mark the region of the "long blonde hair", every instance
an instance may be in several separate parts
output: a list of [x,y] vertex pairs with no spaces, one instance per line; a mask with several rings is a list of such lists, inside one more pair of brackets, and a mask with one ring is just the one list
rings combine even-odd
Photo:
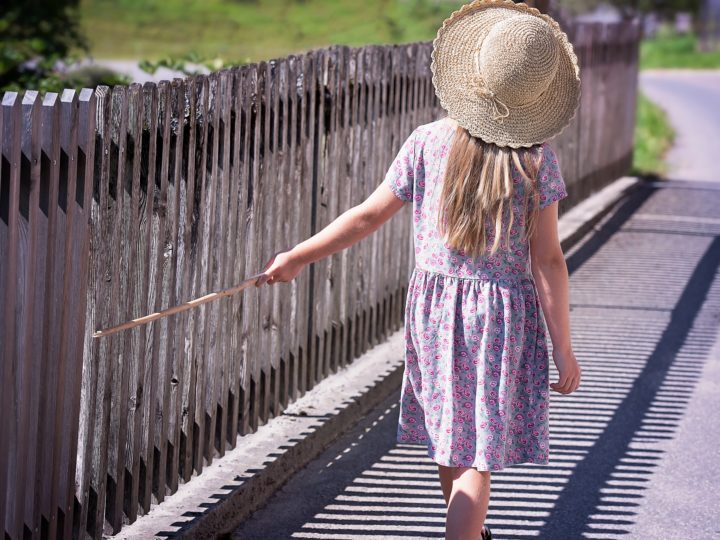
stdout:
[[538,152],[538,146],[517,148],[501,147],[470,135],[464,127],[458,125],[449,153],[447,166],[438,204],[438,227],[449,247],[462,251],[469,256],[477,256],[486,252],[486,218],[494,224],[494,239],[490,254],[495,253],[500,246],[503,219],[505,212],[509,214],[506,233],[508,247],[514,219],[512,208],[514,188],[510,165],[511,158],[524,180],[524,211],[528,216],[524,232],[526,239],[532,235],[536,226],[539,201],[536,179],[542,157]]

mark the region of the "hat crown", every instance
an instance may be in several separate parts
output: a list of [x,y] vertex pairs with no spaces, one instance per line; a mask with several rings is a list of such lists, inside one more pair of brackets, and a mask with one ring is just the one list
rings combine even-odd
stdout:
[[560,59],[560,47],[549,24],[540,18],[531,15],[521,14],[500,21],[494,24],[483,40],[477,54],[476,63],[478,72],[486,87],[490,90],[509,107],[526,105],[535,101],[547,90],[556,74]]

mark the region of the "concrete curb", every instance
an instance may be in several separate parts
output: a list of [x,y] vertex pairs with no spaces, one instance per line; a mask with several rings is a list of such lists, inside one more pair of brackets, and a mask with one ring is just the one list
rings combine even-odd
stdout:
[[[126,539],[182,537],[200,539],[221,537],[234,529],[262,505],[296,472],[301,469],[373,408],[400,388],[404,369],[404,333],[402,329],[389,336],[387,341],[375,347],[318,385],[292,404],[279,416],[271,419],[255,433],[243,437],[242,444],[215,461],[189,483],[181,485],[177,492],[111,538]],[[589,232],[633,190],[642,183],[635,177],[622,177],[562,215],[559,221],[559,234],[563,250],[567,251]]]

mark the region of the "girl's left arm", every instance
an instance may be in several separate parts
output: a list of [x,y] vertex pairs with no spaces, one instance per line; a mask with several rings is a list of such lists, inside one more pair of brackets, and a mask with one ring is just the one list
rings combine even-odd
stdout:
[[287,251],[279,252],[272,256],[263,269],[263,274],[254,284],[258,287],[265,283],[289,282],[301,271],[304,266],[349,247],[371,234],[400,210],[405,202],[397,197],[383,181],[372,194],[362,203],[347,210],[319,232]]

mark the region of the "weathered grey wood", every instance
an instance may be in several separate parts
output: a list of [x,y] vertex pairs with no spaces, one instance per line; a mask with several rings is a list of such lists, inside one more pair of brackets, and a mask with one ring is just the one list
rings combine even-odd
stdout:
[[[118,266],[119,225],[120,217],[117,185],[120,150],[124,138],[120,136],[128,114],[122,114],[126,106],[126,87],[115,87],[109,96],[107,143],[102,152],[108,163],[103,163],[103,170],[100,177],[102,197],[99,222],[102,229],[101,243],[98,252],[103,284],[98,288],[101,296],[100,305],[101,313],[106,316],[101,326],[116,324],[120,315],[118,311],[119,281],[122,277],[115,270]],[[99,535],[104,528],[106,504],[108,500],[112,503],[113,486],[107,486],[108,475],[115,467],[116,454],[109,455],[109,440],[117,440],[118,408],[116,403],[122,375],[122,360],[118,345],[121,337],[116,335],[102,342],[97,358],[100,365],[100,376],[96,406],[95,434],[90,461],[91,486],[96,498],[88,504],[91,513],[88,517],[88,525],[92,536]]]
[[[102,428],[108,433],[99,449],[98,461],[101,465],[97,484],[99,493],[107,493],[107,497],[98,506],[97,522],[102,524],[105,517],[113,533],[118,531],[122,520],[121,510],[122,492],[124,477],[124,458],[127,415],[127,386],[129,358],[124,349],[127,333],[109,337],[111,345],[110,364],[110,379],[108,422]],[[129,209],[129,195],[126,191],[127,126],[129,113],[128,88],[118,87],[113,90],[111,162],[109,181],[110,199],[114,199],[115,210],[112,215],[113,224],[110,245],[112,267],[108,269],[114,274],[110,294],[110,307],[114,324],[127,319],[128,273],[129,244],[126,226]]]
[[[340,215],[350,209],[344,203],[344,197],[347,187],[345,177],[345,152],[348,133],[346,119],[346,109],[347,85],[346,80],[348,47],[344,46],[336,47],[333,92],[333,106],[335,114],[333,128],[335,144],[333,162],[334,168],[333,172],[335,187],[333,191],[333,206],[335,215]],[[345,290],[346,256],[344,249],[336,254],[333,264],[333,316],[331,334],[331,372],[336,373],[338,369],[345,365],[344,352],[344,333],[346,313],[341,300]]]
[[[317,66],[321,59],[318,53],[310,53],[306,57],[308,61],[303,67],[305,96],[308,100],[307,109],[307,122],[305,162],[303,164],[303,174],[309,174],[312,180],[311,188],[312,200],[308,206],[309,214],[309,231],[311,235],[317,233],[314,212],[317,181],[317,174],[316,157],[317,135],[317,93],[316,76]],[[317,379],[317,363],[318,343],[316,330],[317,316],[315,305],[315,291],[317,287],[317,273],[318,261],[311,263],[309,268],[310,278],[307,301],[307,305],[309,317],[308,324],[307,379],[306,391],[313,388]]]
[[[242,141],[242,84],[240,69],[233,69],[229,80],[230,88],[228,114],[233,120],[227,126],[228,135],[231,139],[230,146],[227,150],[230,163],[229,202],[228,217],[229,221],[228,248],[230,259],[226,267],[226,282],[244,279],[243,258],[240,254],[238,243],[241,239],[239,234],[241,225],[240,210],[244,201],[241,193],[244,185],[240,160]],[[221,453],[225,451],[228,444],[233,447],[237,438],[238,431],[240,380],[239,331],[240,327],[238,315],[239,306],[243,295],[237,295],[229,299],[225,315],[227,328],[226,355],[228,399]]]
[[[292,247],[291,227],[297,216],[293,211],[292,204],[295,198],[292,181],[290,177],[291,167],[290,144],[288,140],[290,133],[290,89],[295,87],[288,82],[289,66],[289,59],[282,59],[277,66],[277,104],[275,108],[277,121],[277,145],[279,162],[277,175],[280,191],[276,236],[276,249],[286,251]],[[273,307],[279,336],[279,348],[278,393],[274,409],[274,416],[280,415],[287,406],[291,383],[289,356],[296,351],[295,340],[296,333],[290,317],[292,299],[295,295],[296,282],[283,285],[285,290],[276,295]]]
[[[318,60],[315,66],[315,82],[317,86],[316,119],[316,143],[317,147],[316,156],[317,162],[316,167],[317,175],[316,184],[319,190],[316,194],[316,210],[315,233],[323,229],[328,220],[327,208],[329,191],[333,187],[327,183],[326,175],[327,171],[326,87],[326,81],[329,57],[329,50],[318,51]],[[326,340],[328,310],[327,302],[323,300],[324,292],[328,286],[328,281],[330,265],[330,257],[326,257],[316,262],[313,296],[316,308],[314,320],[315,330],[315,341],[317,348],[314,358],[316,371],[314,385],[326,377]]]
[[[388,106],[393,108],[393,112],[388,114],[387,123],[388,133],[385,138],[394,143],[386,145],[388,151],[383,161],[385,165],[385,169],[384,174],[388,172],[397,153],[399,141],[394,140],[398,137],[396,121],[399,116],[396,112],[400,106],[401,93],[399,84],[400,80],[396,77],[392,77],[391,81],[390,96]],[[401,211],[396,215],[392,219],[391,227],[396,228],[400,237],[407,238],[412,227],[405,212]],[[399,244],[396,248],[395,258],[393,256],[393,278],[396,279],[397,273],[400,273],[402,268],[405,268],[407,263],[405,250]],[[390,60],[391,68],[389,76],[402,69],[402,60],[398,51],[392,51]]]
[[[274,185],[270,185],[272,200],[272,220],[270,225],[271,231],[273,253],[289,249],[285,245],[287,238],[285,234],[287,218],[286,208],[285,155],[281,129],[286,129],[281,124],[282,118],[281,103],[284,86],[285,59],[271,62],[270,79],[271,100],[267,103],[271,112],[270,124],[271,140],[269,144],[272,150],[272,165],[269,169]],[[285,374],[286,340],[288,329],[282,327],[282,306],[286,301],[289,285],[281,283],[279,287],[273,287],[269,316],[270,344],[270,378],[269,417],[273,418],[281,414],[284,391],[282,387]]]
[[[259,257],[258,271],[271,256],[276,248],[273,243],[274,221],[273,187],[269,183],[274,181],[272,167],[273,161],[271,147],[271,125],[270,112],[272,101],[272,61],[260,63],[258,74],[258,102],[260,106],[261,154],[258,180],[259,186],[257,202],[258,248]],[[260,322],[259,347],[257,351],[259,358],[269,360],[258,362],[260,376],[259,409],[259,426],[268,422],[270,415],[271,373],[272,365],[270,359],[272,344],[272,300],[276,287],[270,287],[259,291],[259,308],[258,315]]]
[[[157,257],[158,276],[157,287],[160,305],[164,308],[176,305],[179,301],[175,295],[175,240],[177,232],[176,211],[176,183],[170,179],[174,176],[172,160],[176,155],[173,145],[172,126],[174,117],[170,82],[162,81],[158,86],[158,136],[162,137],[162,151],[160,155],[159,170],[156,165],[156,175],[159,171],[159,188],[157,212],[161,215],[158,224],[159,250]],[[173,389],[175,326],[178,318],[167,317],[154,327],[155,333],[159,335],[157,372],[152,395],[156,397],[156,401],[153,458],[148,457],[148,462],[152,462],[153,479],[152,488],[158,502],[164,501],[167,490],[166,474],[168,465],[168,452],[169,426],[174,410],[171,405],[171,396]]]
[[[278,131],[279,127],[279,78],[278,61],[273,60],[267,63],[265,100],[267,115],[266,119],[267,133],[265,159],[267,163],[264,168],[267,175],[264,182],[267,204],[264,214],[266,235],[263,242],[271,248],[268,258],[282,249],[283,238],[281,232],[282,222],[286,218],[282,212],[282,179],[279,175],[281,170],[281,153],[278,147],[279,143]],[[282,355],[279,322],[279,307],[280,297],[284,292],[285,284],[279,286],[266,288],[265,295],[267,299],[266,325],[267,331],[266,335],[269,364],[268,370],[271,374],[268,395],[268,418],[274,417],[277,413],[275,404],[278,396],[279,364]]]
[[[121,241],[123,248],[122,273],[126,276],[121,285],[122,308],[120,321],[140,316],[145,303],[139,296],[142,290],[142,281],[148,270],[143,266],[138,244],[140,236],[139,221],[141,140],[143,113],[142,90],[140,84],[132,84],[128,89],[127,102],[128,116],[126,130],[119,134],[125,141],[125,156],[119,156],[124,163],[123,177],[118,171],[118,182],[123,199]],[[110,521],[113,532],[119,532],[122,526],[124,513],[133,522],[137,515],[137,481],[132,472],[140,466],[135,446],[135,421],[138,404],[138,371],[141,366],[139,336],[142,330],[125,332],[122,339],[123,375],[119,406],[121,410],[118,440],[119,448],[116,467],[116,493]],[[137,459],[137,465],[132,464]]]
[[[593,99],[595,92],[595,81],[593,75],[594,69],[588,69],[582,74],[585,76],[581,79],[583,98],[579,106],[582,116],[579,147],[581,155],[579,161],[581,165],[576,179],[583,178],[591,172],[592,160],[590,155],[592,151],[589,147],[593,144],[591,128],[593,128],[592,115],[594,111]],[[580,29],[580,35],[586,38],[586,56],[585,61],[588,66],[592,66],[594,55],[593,41],[596,35],[594,29],[597,27],[592,23],[585,23]]]
[[[339,207],[338,201],[340,194],[338,167],[338,152],[340,144],[339,137],[341,136],[340,125],[342,110],[340,106],[340,83],[339,78],[340,66],[342,59],[339,47],[333,47],[330,52],[328,66],[327,83],[330,100],[329,104],[330,112],[329,131],[327,135],[328,147],[328,166],[326,174],[330,180],[330,189],[328,195],[328,208],[330,221],[334,220],[346,210]],[[338,329],[340,323],[338,302],[339,288],[339,283],[342,277],[341,272],[341,253],[337,252],[329,258],[328,292],[327,307],[327,319],[326,326],[327,336],[325,356],[325,363],[326,377],[336,372],[338,367],[337,349]]]
[[[398,248],[399,240],[394,229],[386,226],[382,232],[382,266],[380,270],[379,311],[377,330],[377,341],[384,341],[388,333],[390,326],[389,318],[391,305],[389,301],[393,290],[398,282],[396,274],[398,265],[395,253]],[[384,48],[380,48],[377,52],[377,62],[375,70],[376,99],[375,112],[377,134],[375,138],[379,141],[385,140],[386,132],[384,107],[387,100],[383,80],[384,72],[387,68]],[[373,177],[374,185],[377,186],[383,180],[388,167],[385,148],[381,144],[376,147],[377,157]],[[420,122],[419,116],[415,121]],[[415,83],[419,86],[419,81]]]
[[[212,134],[211,173],[212,190],[210,194],[209,203],[211,209],[209,223],[210,227],[207,240],[209,244],[208,277],[208,291],[217,290],[223,287],[220,279],[223,261],[223,256],[220,249],[224,233],[224,224],[220,224],[224,218],[223,205],[223,181],[221,168],[218,162],[221,140],[220,123],[222,104],[222,91],[220,73],[215,73],[210,76],[211,84],[211,110],[209,117]],[[205,456],[207,463],[211,464],[216,451],[214,444],[219,395],[219,373],[222,368],[219,341],[222,335],[218,326],[219,320],[219,311],[223,302],[215,302],[208,305],[209,314],[207,319],[208,337],[206,341],[207,391],[205,404],[206,424],[204,433],[205,443]]]
[[[199,92],[196,78],[187,78],[185,92],[188,140],[187,169],[182,187],[181,200],[184,193],[185,209],[183,239],[179,247],[183,253],[183,284],[184,298],[197,298],[197,291],[195,276],[198,243],[195,202],[196,184],[196,150],[199,138],[197,119]],[[194,427],[197,372],[194,354],[196,310],[190,310],[183,315],[185,334],[183,346],[184,350],[182,406],[181,439],[179,461],[180,474],[186,483],[190,480],[193,470]]]
[[[374,172],[376,168],[376,125],[373,120],[376,98],[375,74],[377,58],[377,46],[372,46],[368,50],[366,69],[366,81],[368,96],[367,101],[365,137],[367,141],[365,170],[362,176],[363,192],[363,198],[369,196],[375,185]],[[370,348],[375,344],[374,333],[378,316],[377,309],[377,299],[380,294],[377,288],[380,278],[382,236],[385,231],[380,232],[368,237],[367,275],[368,279],[366,303],[367,303],[367,341],[366,348]]]
[[[357,335],[357,355],[366,352],[366,341],[367,329],[366,320],[367,292],[369,248],[373,238],[365,238],[358,243],[358,256],[355,268],[356,272],[356,318],[358,322]],[[358,83],[360,90],[358,109],[358,138],[356,152],[367,157],[368,140],[364,128],[366,120],[367,106],[367,75],[369,48],[364,48],[358,58]],[[353,204],[360,202],[365,196],[364,180],[366,160],[358,160],[353,197]]]
[[[261,217],[258,213],[261,202],[261,187],[259,183],[259,162],[260,158],[259,145],[261,134],[261,106],[262,98],[258,79],[264,71],[264,65],[258,64],[250,68],[247,81],[248,97],[253,110],[248,127],[251,132],[250,136],[251,152],[248,157],[249,161],[249,173],[246,224],[246,268],[259,268],[262,264],[257,238],[259,234],[259,222]],[[247,296],[243,316],[243,351],[248,370],[247,384],[245,389],[248,406],[247,414],[249,431],[255,432],[259,424],[259,416],[260,394],[259,390],[260,374],[260,365],[257,354],[259,350],[260,327],[259,312],[259,291],[253,291]]]
[[[297,86],[297,94],[300,101],[300,117],[296,172],[298,183],[299,214],[298,227],[296,239],[300,241],[312,234],[311,224],[312,198],[312,171],[309,166],[312,161],[312,145],[308,144],[310,129],[308,118],[311,112],[310,105],[312,98],[309,88],[309,80],[305,75],[310,68],[312,56],[303,54],[296,63],[298,77]],[[313,265],[311,264],[303,271],[298,284],[298,295],[297,310],[299,321],[298,330],[302,351],[298,357],[298,397],[302,397],[310,387],[311,321],[312,307],[308,304],[312,301],[310,297],[312,278]]]
[[[395,233],[390,227],[385,227],[379,238],[378,252],[381,258],[378,269],[377,280],[378,308],[376,318],[375,342],[378,343],[385,339],[386,334],[388,309],[387,298],[391,286],[390,282],[391,276],[390,269],[394,263],[394,258],[390,249]],[[383,82],[383,74],[385,57],[383,47],[377,47],[373,76],[375,89],[374,123],[375,127],[375,140],[380,141],[385,140],[385,132],[382,114],[383,105],[385,100]],[[385,175],[384,149],[379,145],[375,147],[376,157],[373,161],[373,171],[371,179],[371,186],[374,191],[382,181]]]
[[[301,66],[301,60],[292,54],[288,59],[287,103],[289,133],[288,139],[289,145],[287,186],[288,200],[291,204],[290,218],[288,222],[290,226],[288,242],[294,245],[301,241],[300,234],[301,219],[304,214],[302,206],[302,179],[299,168],[302,152],[298,151],[300,144],[300,136],[298,132],[301,126],[301,122],[298,117],[302,112],[299,101],[303,97],[298,87],[298,71]],[[303,322],[305,318],[303,311],[302,295],[306,282],[308,272],[304,270],[291,282],[291,296],[288,331],[292,333],[292,348],[289,354],[289,377],[290,383],[288,401],[295,401],[299,396],[302,376],[300,368],[302,354],[307,348],[307,336],[303,329]]]
[[[208,171],[209,156],[208,141],[210,126],[210,79],[205,76],[198,76],[198,84],[200,92],[198,103],[198,114],[202,130],[198,140],[201,146],[196,151],[196,156],[199,160],[196,164],[197,181],[200,189],[196,186],[196,194],[199,190],[199,211],[195,269],[195,294],[199,296],[209,291],[209,250],[211,242],[209,238],[212,211],[211,204],[215,181],[210,176],[213,171]],[[206,343],[210,338],[208,334],[208,305],[203,305],[197,311],[197,327],[194,356],[193,361],[196,365],[194,430],[192,438],[193,446],[193,468],[197,474],[201,474],[204,466],[205,449],[206,397],[207,386]]]
[[[330,138],[326,128],[326,97],[329,90],[328,85],[331,57],[331,53],[328,49],[322,53],[316,68],[317,83],[321,91],[318,102],[317,140],[318,148],[317,181],[318,188],[316,210],[316,231],[322,230],[332,219],[329,202],[332,191],[334,187],[329,169],[331,159],[330,152]],[[324,379],[328,374],[327,355],[327,334],[329,325],[331,288],[330,277],[332,269],[332,255],[316,262],[316,279],[314,293],[316,310],[315,314],[316,328],[315,333],[318,340],[316,381]]]
[[[158,91],[156,85],[144,84],[142,94],[134,99],[142,99],[142,109],[136,112],[142,124],[135,126],[135,138],[140,137],[140,151],[147,152],[147,162],[142,169],[142,177],[134,184],[139,188],[133,208],[137,209],[137,215],[133,216],[133,223],[137,223],[137,261],[133,270],[133,278],[135,282],[135,316],[142,316],[148,307],[157,307],[158,303],[154,301],[154,278],[153,251],[158,233],[153,227],[155,208],[155,180],[158,124]],[[132,422],[131,444],[133,449],[131,495],[131,512],[136,513],[138,504],[146,513],[150,508],[150,496],[152,485],[152,439],[151,434],[155,424],[153,409],[155,398],[153,390],[154,338],[157,328],[151,324],[142,326],[131,332],[135,336],[134,352],[137,356],[137,367],[134,371]],[[147,142],[144,134],[147,130]]]
[[[343,97],[344,53],[345,47],[336,47],[333,51],[330,76],[330,91],[332,98],[331,105],[332,117],[330,130],[332,143],[331,158],[332,189],[329,197],[332,220],[344,213],[349,208],[341,206],[341,200],[344,187],[344,183],[341,177],[341,161],[340,156],[344,143],[343,138],[344,134],[342,101]],[[328,330],[329,340],[329,369],[328,374],[336,373],[341,363],[341,334],[340,329],[343,321],[339,302],[343,277],[343,257],[342,252],[337,252],[332,256],[331,267],[330,326]]]
[[[64,431],[69,440],[67,453],[63,452],[60,458],[60,486],[67,485],[63,500],[64,528],[61,535],[65,538],[70,538],[75,527],[82,530],[81,515],[76,511],[75,500],[84,500],[84,492],[77,491],[76,486],[80,487],[83,463],[79,456],[86,451],[80,445],[80,424],[83,420],[80,410],[85,373],[95,373],[88,365],[86,370],[83,363],[91,358],[86,347],[88,342],[86,314],[88,305],[92,300],[94,281],[90,273],[91,221],[95,172],[97,111],[102,109],[93,90],[85,88],[80,91],[78,102],[77,121],[69,127],[75,135],[71,137],[71,142],[77,140],[77,179],[75,197],[76,204],[69,205],[68,224],[69,234],[65,245],[66,261],[72,261],[72,270],[66,270],[64,288],[70,315],[64,318],[62,332],[65,356],[75,360],[70,366],[65,388],[68,396],[65,418],[69,424]],[[90,390],[94,393],[94,382],[89,382]],[[67,102],[68,96],[65,90],[62,100]]]
[[[358,70],[360,49],[354,48],[349,51],[347,74],[347,107],[346,116],[347,120],[348,140],[345,158],[345,183],[344,206],[348,208],[355,204],[354,195],[354,188],[357,171],[357,161],[354,157],[358,148],[357,141],[359,132],[357,115],[359,100]],[[355,297],[356,293],[356,265],[358,246],[356,245],[344,250],[346,270],[344,282],[344,296],[342,301],[346,308],[347,334],[347,362],[351,363],[356,356],[355,351],[356,327],[355,323],[356,305]]]
[[37,524],[42,514],[41,527],[49,537],[55,535],[57,501],[53,496],[52,473],[53,449],[63,442],[55,432],[56,424],[54,420],[58,405],[57,400],[62,388],[57,386],[59,380],[64,379],[67,360],[56,353],[59,349],[58,331],[61,325],[53,323],[62,319],[62,313],[58,302],[62,299],[62,286],[64,251],[60,241],[66,236],[64,215],[60,221],[57,215],[62,201],[59,201],[60,145],[59,101],[57,93],[47,92],[42,101],[39,138],[40,168],[39,207],[38,224],[40,241],[37,250],[44,255],[44,261],[39,262],[35,277],[41,300],[36,302],[35,330],[41,336],[38,358],[42,375],[39,385],[39,401],[36,446],[38,452],[35,464],[35,483],[34,490],[36,495],[33,522]]
[[[174,193],[170,193],[169,173],[170,169],[172,112],[170,103],[171,89],[168,81],[162,81],[158,86],[158,122],[157,131],[159,140],[158,153],[159,160],[156,166],[155,194],[155,204],[153,226],[155,236],[153,244],[154,279],[155,305],[159,310],[172,305],[172,266],[169,255],[173,234],[174,225],[172,221]],[[152,395],[155,400],[155,411],[153,425],[152,491],[159,503],[164,500],[166,493],[165,479],[167,451],[167,433],[171,370],[173,364],[168,356],[168,344],[172,339],[176,319],[171,317],[162,319],[152,326],[153,338],[153,391]]]
[[[68,296],[66,275],[70,261],[66,255],[65,248],[75,244],[65,240],[72,238],[74,219],[73,212],[77,197],[78,157],[77,122],[77,96],[73,90],[65,90],[59,100],[57,94],[47,93],[43,102],[43,151],[47,157],[48,205],[47,209],[49,226],[48,245],[48,268],[45,290],[45,319],[43,323],[46,329],[42,354],[44,359],[52,358],[47,374],[54,386],[52,396],[47,396],[47,406],[42,417],[47,419],[43,440],[53,442],[41,475],[46,475],[50,504],[48,519],[49,538],[65,535],[64,530],[58,531],[58,510],[67,516],[68,496],[68,463],[70,440],[65,426],[68,422],[77,423],[77,415],[69,414],[72,391],[78,389],[73,375],[79,362],[66,354],[69,336],[62,332],[72,317],[78,315],[77,304],[79,299]],[[85,283],[80,282],[76,295],[83,296],[85,291]],[[64,189],[59,188],[62,174]],[[66,455],[63,469],[60,461]]]
[[[186,256],[185,249],[185,233],[187,205],[187,180],[183,166],[184,157],[185,115],[185,84],[183,79],[176,78],[172,81],[171,92],[174,144],[174,165],[173,169],[174,199],[175,206],[173,216],[173,254],[171,271],[174,278],[173,288],[175,301],[180,302],[189,299],[185,267]],[[172,448],[168,450],[168,463],[166,481],[171,494],[177,492],[180,473],[180,450],[182,438],[183,400],[186,376],[185,369],[185,352],[184,345],[186,332],[187,314],[184,312],[175,317],[173,341],[168,345],[172,359],[173,374],[170,382],[171,386],[169,439]]]
[[[37,433],[40,384],[42,380],[39,350],[37,346],[40,340],[35,338],[36,330],[42,336],[42,322],[35,317],[41,309],[35,287],[35,280],[42,282],[37,273],[44,277],[45,250],[38,249],[43,243],[39,237],[47,225],[46,220],[42,220],[39,208],[40,174],[40,114],[41,101],[37,92],[28,90],[24,95],[22,103],[23,119],[21,138],[21,149],[23,157],[20,174],[21,181],[18,247],[19,279],[17,284],[21,308],[16,311],[16,322],[19,341],[18,353],[19,359],[17,394],[21,397],[19,408],[18,473],[19,486],[34,486],[36,472],[34,466],[37,450]],[[35,510],[35,494],[33,489],[25,489],[22,494],[22,501],[16,508],[18,516],[29,530],[34,532],[37,516]]]
[[92,162],[92,188],[94,194],[90,210],[90,218],[93,224],[90,230],[90,254],[83,354],[82,387],[79,419],[78,462],[76,479],[80,504],[80,515],[74,517],[74,529],[80,534],[96,535],[96,506],[98,502],[98,493],[93,482],[93,468],[94,448],[99,441],[101,429],[102,408],[98,409],[98,403],[102,404],[105,381],[108,373],[107,355],[99,356],[107,349],[108,341],[91,339],[91,335],[96,329],[110,326],[109,313],[104,299],[105,271],[103,235],[107,233],[108,225],[104,209],[107,204],[107,179],[109,166],[110,120],[111,92],[107,86],[99,86],[96,90],[96,111],[88,113],[96,118],[97,138],[93,137],[94,156],[98,158]]
[[[236,114],[235,137],[235,171],[233,175],[236,183],[234,190],[237,199],[236,218],[237,224],[236,228],[234,250],[235,275],[245,277],[249,273],[246,262],[247,239],[245,235],[247,228],[247,214],[250,174],[250,124],[252,113],[248,80],[248,68],[241,67],[236,71],[234,105]],[[234,405],[232,421],[233,436],[231,441],[233,445],[238,435],[249,432],[249,367],[247,359],[244,329],[246,325],[243,316],[246,310],[249,295],[240,295],[233,298],[233,351],[235,371],[234,390]]]
[[[352,142],[352,129],[350,125],[351,87],[351,55],[349,47],[343,46],[340,50],[341,55],[338,85],[338,91],[343,101],[338,100],[337,106],[342,108],[342,113],[339,120],[342,127],[337,155],[338,168],[337,175],[338,186],[337,190],[339,211],[344,212],[350,208],[350,184],[352,180],[349,167],[351,156],[349,148]],[[350,270],[348,262],[349,249],[340,251],[340,263],[337,290],[338,316],[340,327],[338,365],[344,368],[351,360],[348,355],[349,347],[349,317],[348,302],[349,288],[348,284]]]
[[[0,154],[0,193],[10,192],[9,168],[5,172],[5,165],[9,160],[4,153],[4,144],[6,137],[4,126],[5,105],[4,100],[0,105]],[[7,492],[8,467],[2,467],[0,471],[0,531],[6,531],[5,501]],[[0,457],[9,458],[9,413],[0,417],[0,453]],[[8,217],[4,212],[0,219],[0,252],[8,254],[9,250],[8,239]],[[8,387],[11,362],[5,361],[0,369],[0,382],[4,389],[3,396],[11,393]],[[4,354],[5,343],[7,342],[5,311],[3,306],[0,310],[0,348]],[[0,298],[5,306],[8,288],[6,281],[6,265],[0,265],[0,286],[2,290]],[[6,412],[10,409],[4,397],[0,397],[0,404]]]
[[[394,286],[395,280],[392,269],[398,265],[393,252],[397,247],[396,231],[391,227],[382,227],[381,238],[382,267],[380,271],[380,306],[377,331],[379,340],[383,340],[386,335],[387,320],[389,313],[387,298],[389,287]],[[385,48],[380,47],[376,53],[376,62],[374,72],[374,82],[376,89],[375,111],[374,115],[376,127],[376,139],[380,141],[385,140],[386,134],[385,117],[386,119],[385,107],[387,102],[386,89],[384,77],[387,68]],[[378,144],[375,150],[377,156],[374,162],[374,170],[372,178],[375,188],[383,181],[387,167],[386,162],[388,158],[384,145]]]
[[[236,82],[237,87],[236,108],[237,117],[236,130],[236,142],[239,147],[236,151],[236,160],[238,173],[235,177],[238,183],[236,190],[238,200],[237,209],[237,228],[235,248],[236,258],[236,274],[245,277],[248,273],[246,262],[247,252],[250,240],[247,238],[249,214],[248,210],[250,190],[250,147],[252,110],[251,103],[250,70],[242,67],[237,73]],[[237,426],[238,435],[242,435],[250,432],[249,405],[251,373],[248,356],[247,335],[250,321],[245,317],[249,312],[249,302],[255,295],[241,295],[233,299],[233,319],[235,332],[237,377],[236,411],[233,411],[233,426]]]
[[1,449],[8,465],[2,473],[4,480],[0,494],[0,499],[3,503],[4,527],[13,534],[20,535],[22,530],[22,523],[18,516],[17,508],[22,506],[16,497],[6,497],[11,493],[17,493],[18,479],[18,470],[16,466],[18,458],[19,422],[18,393],[16,387],[15,374],[19,369],[18,364],[17,343],[19,335],[15,317],[16,306],[19,302],[17,285],[19,270],[18,266],[19,248],[18,244],[21,153],[22,101],[16,92],[7,92],[3,95],[2,106],[3,128],[2,150],[3,158],[3,182],[9,187],[5,188],[8,195],[8,211],[6,226],[7,263],[5,277],[3,310],[4,308],[4,330],[3,395],[4,425]]
[[[218,214],[216,224],[219,266],[217,272],[218,290],[235,284],[243,278],[232,279],[231,270],[234,256],[230,246],[232,234],[233,219],[229,206],[231,202],[230,149],[231,121],[231,109],[233,85],[233,77],[231,71],[222,71],[220,75],[220,88],[218,104],[219,108],[217,137],[219,150],[218,159],[220,186],[218,201]],[[214,449],[220,457],[225,454],[228,407],[228,397],[230,384],[230,326],[228,320],[229,298],[219,301],[217,307],[218,314],[216,331],[218,366],[215,375],[216,396],[211,433]]]
[[[225,99],[225,106],[224,120],[227,139],[223,141],[226,163],[228,178],[228,232],[225,247],[228,259],[225,263],[223,282],[234,282],[241,278],[236,270],[240,257],[235,247],[238,239],[238,208],[240,204],[238,190],[242,182],[239,176],[239,153],[240,147],[239,138],[240,110],[237,105],[238,95],[238,67],[228,71],[227,92]],[[221,324],[225,326],[223,361],[225,372],[223,385],[225,389],[222,427],[220,445],[220,455],[224,456],[227,449],[233,447],[237,438],[238,384],[239,377],[238,370],[238,322],[235,317],[238,298],[228,298]]]
[[[219,239],[215,234],[219,186],[217,157],[218,153],[219,89],[219,80],[216,72],[208,76],[209,92],[208,96],[206,161],[206,188],[204,194],[204,202],[206,209],[203,252],[204,294],[218,288],[217,281],[218,257],[217,248]],[[208,465],[212,462],[214,451],[212,443],[214,423],[214,406],[216,390],[217,352],[217,310],[218,302],[207,305],[205,323],[205,338],[202,356],[204,372],[203,397],[202,410],[198,410],[198,414],[202,414],[204,426],[200,432],[202,444],[202,451],[198,453],[201,464],[204,457]]]

